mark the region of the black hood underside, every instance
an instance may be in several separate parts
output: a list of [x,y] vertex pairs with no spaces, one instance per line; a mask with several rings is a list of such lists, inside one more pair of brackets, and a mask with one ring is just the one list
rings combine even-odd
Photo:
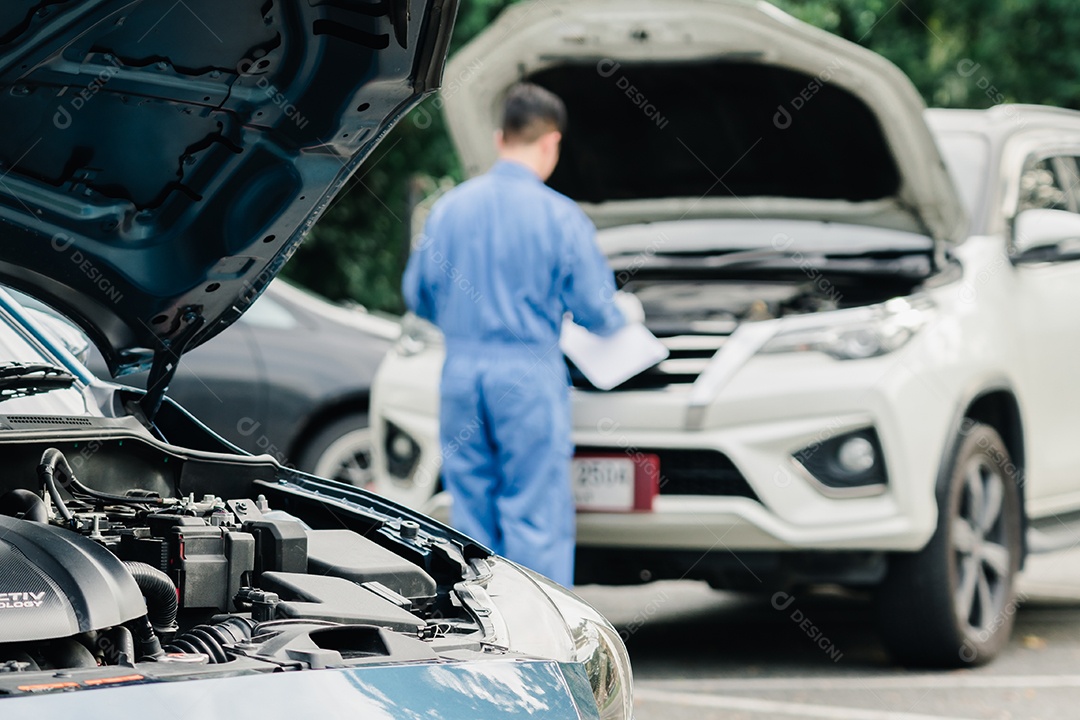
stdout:
[[[560,162],[550,181],[551,186],[578,201],[590,203],[671,198],[754,197],[864,201],[881,200],[899,193],[900,176],[883,130],[870,109],[851,92],[801,72],[769,65],[713,59],[674,63],[619,63],[617,79],[598,72],[598,63],[564,64],[533,74],[529,79],[557,93],[566,103],[570,119],[564,138]],[[798,122],[794,122],[788,106],[797,108]]]
[[0,280],[40,298],[82,325],[101,349],[114,375],[145,365],[148,350],[193,348],[234,322],[283,266],[312,224],[393,123],[439,83],[457,0],[79,0],[5,0],[0,9],[0,187]]

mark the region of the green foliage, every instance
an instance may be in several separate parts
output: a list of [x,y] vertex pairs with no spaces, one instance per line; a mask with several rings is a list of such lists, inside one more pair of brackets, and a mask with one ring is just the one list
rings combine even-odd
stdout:
[[[1003,102],[1039,103],[1080,109],[1080,47],[1073,40],[1080,37],[1080,9],[1075,0],[774,0],[779,7],[805,21],[873,49],[897,64],[912,80],[930,106],[983,108]],[[388,136],[319,223],[286,269],[285,275],[334,299],[352,298],[374,309],[401,311],[399,281],[409,242],[408,210],[424,191],[420,177],[461,179],[461,170],[440,115],[431,98]],[[453,43],[455,49],[480,32],[511,0],[462,0]]]
[[1004,102],[1038,103],[1080,109],[1080,51],[1072,40],[1080,30],[1080,9],[1073,0],[776,0],[776,4],[796,17],[872,49],[894,62],[909,76],[930,106],[983,108]]

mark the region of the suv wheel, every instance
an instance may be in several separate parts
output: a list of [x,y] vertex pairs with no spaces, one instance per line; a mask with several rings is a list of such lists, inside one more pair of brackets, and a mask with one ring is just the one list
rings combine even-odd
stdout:
[[1019,494],[1014,469],[1000,435],[989,426],[967,421],[949,472],[947,485],[938,492],[939,519],[935,534],[922,552],[892,555],[887,576],[877,593],[878,622],[883,641],[895,660],[910,666],[959,667],[983,664],[994,658],[1007,643],[1015,616],[1014,581],[1019,568],[1022,544]]

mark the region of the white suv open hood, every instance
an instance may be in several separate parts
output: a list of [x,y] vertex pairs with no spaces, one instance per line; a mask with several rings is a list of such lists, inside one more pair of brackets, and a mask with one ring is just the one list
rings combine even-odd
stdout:
[[940,243],[958,240],[966,224],[961,202],[923,118],[925,106],[906,76],[888,60],[859,46],[798,21],[767,4],[720,0],[541,0],[514,5],[454,57],[448,67],[443,99],[452,135],[469,175],[485,171],[496,158],[492,141],[506,88],[525,78],[561,94],[571,114],[561,163],[549,184],[580,202],[600,226],[695,217],[773,217],[832,220],[926,233]]

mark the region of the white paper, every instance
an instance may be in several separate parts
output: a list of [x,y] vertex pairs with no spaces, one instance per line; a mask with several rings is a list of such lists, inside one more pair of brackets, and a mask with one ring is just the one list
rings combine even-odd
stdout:
[[612,335],[604,337],[598,336],[567,320],[563,324],[560,345],[563,352],[596,388],[603,390],[610,390],[667,358],[669,350],[642,323],[630,323]]

